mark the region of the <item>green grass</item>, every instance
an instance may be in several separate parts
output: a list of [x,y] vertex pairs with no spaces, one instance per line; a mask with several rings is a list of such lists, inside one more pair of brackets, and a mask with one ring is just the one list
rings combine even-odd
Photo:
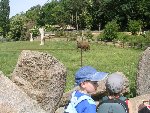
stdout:
[[[10,76],[9,74],[12,72],[17,62],[18,57],[21,51],[25,49],[40,51],[47,52],[54,56],[55,57],[67,67],[68,75],[67,73],[67,78],[66,87],[65,91],[67,91],[74,87],[74,74],[77,69],[81,66],[81,62],[80,58],[81,56],[80,51],[76,51],[76,44],[75,42],[57,41],[47,41],[45,45],[43,46],[39,46],[40,42],[37,41],[33,42],[28,42],[24,41],[20,42],[19,41],[17,42],[12,42],[0,43],[0,69],[6,76]],[[137,66],[141,52],[143,52],[141,50],[137,50],[126,48],[119,48],[111,46],[102,45],[97,43],[92,43],[91,46],[91,50],[86,52],[83,52],[83,65],[90,65],[96,68],[97,70],[111,73],[113,72],[120,71],[124,73],[128,78],[129,76],[130,84],[130,88],[133,90],[129,93],[131,97],[135,95],[135,82],[136,76]]]

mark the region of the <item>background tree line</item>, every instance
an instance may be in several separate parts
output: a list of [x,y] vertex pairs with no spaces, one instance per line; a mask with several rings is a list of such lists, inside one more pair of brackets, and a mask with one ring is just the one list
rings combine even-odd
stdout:
[[119,26],[119,31],[129,31],[129,23],[132,21],[136,21],[139,25],[142,30],[149,29],[150,27],[150,1],[148,0],[52,0],[49,2],[45,3],[42,7],[39,5],[31,7],[28,11],[18,14],[14,16],[9,19],[9,10],[10,12],[9,4],[9,0],[1,0],[0,3],[0,31],[5,39],[6,36],[8,38],[6,39],[21,40],[29,40],[25,37],[28,37],[30,31],[36,27],[42,26],[53,25],[59,25],[62,27],[66,25],[71,25],[77,29],[77,30],[81,30],[86,29],[93,30],[104,29],[106,24],[110,22],[115,20]]

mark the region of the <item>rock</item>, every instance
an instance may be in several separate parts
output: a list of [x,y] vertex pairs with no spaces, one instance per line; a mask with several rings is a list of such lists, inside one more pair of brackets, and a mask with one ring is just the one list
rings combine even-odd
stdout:
[[137,81],[136,79],[137,83],[137,95],[141,95],[145,94],[150,93],[150,47],[148,47],[143,53],[139,62],[137,76]]
[[12,74],[12,81],[22,89],[28,96],[37,101],[40,106],[46,111],[49,113],[54,113],[58,106],[57,106],[59,102],[64,91],[65,84],[66,80],[66,69],[62,63],[61,63],[55,58],[47,53],[46,53],[26,50],[22,51],[20,56],[19,57],[17,64]]
[[8,78],[4,76],[2,72],[0,72],[0,113],[46,113],[45,111],[41,109],[41,108],[37,103],[37,102],[32,99],[16,85]]
[[56,113],[64,113],[64,109],[65,111],[64,107],[62,107],[58,108],[55,112]]
[[73,89],[63,94],[63,95],[60,102],[59,103],[59,107],[63,107],[67,105],[67,104],[71,98],[71,96],[72,92],[80,88],[78,86]]
[[133,113],[138,113],[138,109],[139,105],[143,103],[143,100],[149,100],[150,98],[150,94],[146,94],[144,95],[143,95],[132,98],[128,99],[131,101],[132,105]]

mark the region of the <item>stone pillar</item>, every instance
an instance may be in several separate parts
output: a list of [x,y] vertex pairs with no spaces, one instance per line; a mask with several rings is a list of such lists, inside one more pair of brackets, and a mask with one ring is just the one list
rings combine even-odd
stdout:
[[99,32],[101,29],[101,23],[99,23]]
[[40,45],[44,45],[44,28],[42,27],[43,28],[39,28],[39,31],[41,35],[41,41]]
[[33,33],[30,33],[30,42],[33,42]]

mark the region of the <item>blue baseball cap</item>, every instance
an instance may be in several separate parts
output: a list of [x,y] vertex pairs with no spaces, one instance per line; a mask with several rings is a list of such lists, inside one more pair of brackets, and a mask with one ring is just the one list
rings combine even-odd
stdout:
[[93,81],[98,81],[103,80],[106,76],[107,78],[108,73],[104,72],[99,72],[94,68],[90,66],[84,66],[80,68],[75,74],[75,79],[76,85],[78,85],[83,82],[88,80]]

